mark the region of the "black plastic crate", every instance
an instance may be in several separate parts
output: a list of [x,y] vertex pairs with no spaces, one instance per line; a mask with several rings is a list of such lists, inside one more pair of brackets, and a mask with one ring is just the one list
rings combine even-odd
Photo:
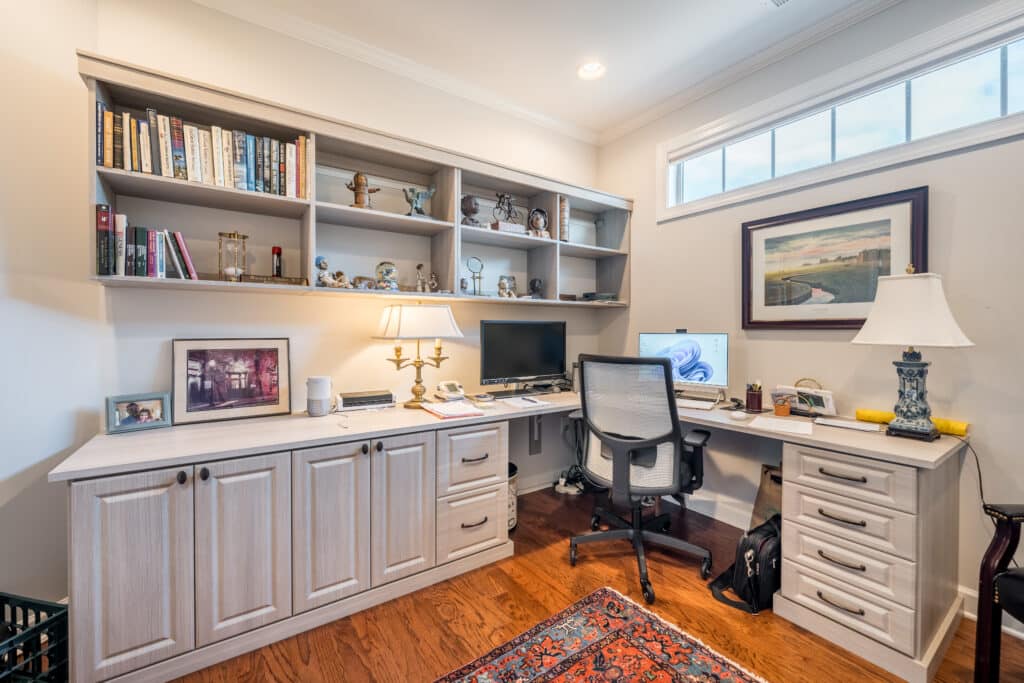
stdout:
[[0,592],[0,681],[57,683],[68,681],[68,611],[65,605],[20,597]]

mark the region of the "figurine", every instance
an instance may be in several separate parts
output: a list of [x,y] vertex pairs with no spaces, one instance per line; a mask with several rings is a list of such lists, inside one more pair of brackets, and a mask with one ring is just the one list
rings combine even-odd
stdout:
[[337,287],[337,282],[333,275],[328,270],[329,266],[325,256],[317,256],[315,260],[315,265],[318,271],[316,278],[316,286],[321,287]]
[[520,213],[515,207],[512,202],[512,195],[508,193],[497,192],[496,195],[498,200],[492,212],[494,218],[498,221],[503,221],[513,223],[517,223],[520,217]]
[[370,187],[367,176],[362,172],[356,172],[353,177],[352,181],[346,184],[346,187],[354,193],[354,203],[350,205],[355,208],[366,209],[371,208],[370,195],[380,191],[381,187]]
[[414,187],[403,188],[403,193],[407,202],[410,206],[410,211],[405,215],[410,216],[424,216],[426,215],[423,209],[423,203],[435,194],[435,188],[432,187],[427,190],[421,191]]
[[423,264],[421,263],[416,265],[416,283],[415,292],[427,292],[427,284],[423,274]]
[[398,276],[397,266],[393,262],[387,261],[381,261],[376,268],[376,288],[388,290],[399,291]]
[[336,281],[336,287],[341,288],[347,289],[351,289],[354,287],[344,272],[339,270],[335,273],[334,277]]
[[478,199],[472,195],[463,195],[461,202],[461,211],[464,217],[461,222],[463,225],[476,226],[482,225],[475,216],[479,213],[480,207]]
[[548,230],[548,217],[546,212],[542,209],[537,208],[530,211],[528,218],[528,226],[530,233],[534,236],[550,239],[551,236]]
[[516,291],[516,285],[515,276],[509,275],[503,275],[499,277],[498,286],[498,296],[502,298],[517,298]]
[[437,273],[432,271],[430,274],[428,286],[429,291],[435,293],[440,290],[439,279]]
[[469,287],[467,278],[462,277],[459,284],[460,292],[464,293],[464,294],[468,292]]
[[542,293],[542,280],[538,278],[534,278],[529,281],[529,293],[530,297],[536,299],[543,298]]
[[353,279],[352,283],[355,289],[367,290],[370,289],[376,289],[376,282],[374,278],[363,276],[358,276]]

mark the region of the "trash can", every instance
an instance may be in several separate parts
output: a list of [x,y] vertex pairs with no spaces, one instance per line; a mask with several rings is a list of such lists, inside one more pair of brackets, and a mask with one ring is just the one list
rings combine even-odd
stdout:
[[68,681],[68,614],[66,605],[25,598],[0,592],[0,680],[7,680],[55,683]]
[[510,462],[508,468],[508,528],[509,532],[513,531],[516,527],[518,522],[517,517],[517,509],[518,469],[516,465]]

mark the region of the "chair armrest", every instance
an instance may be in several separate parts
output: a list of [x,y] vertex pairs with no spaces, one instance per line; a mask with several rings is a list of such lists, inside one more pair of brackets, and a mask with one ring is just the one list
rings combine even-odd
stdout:
[[1024,504],[985,504],[984,509],[985,513],[997,520],[1002,521],[1010,521],[1011,523],[1018,524],[1024,523]]
[[710,431],[695,429],[686,433],[683,437],[683,443],[690,448],[699,448],[705,446],[710,438]]

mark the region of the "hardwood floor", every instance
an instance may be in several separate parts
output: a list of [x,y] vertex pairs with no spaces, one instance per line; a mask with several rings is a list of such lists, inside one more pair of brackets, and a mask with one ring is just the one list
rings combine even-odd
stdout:
[[[581,546],[577,567],[569,567],[567,538],[588,528],[592,499],[543,491],[520,497],[515,556],[180,679],[189,683],[218,683],[232,681],[402,681],[429,681],[483,654],[600,587],[609,585],[642,605],[634,556],[626,542]],[[874,665],[768,612],[752,617],[714,601],[698,574],[698,562],[651,549],[648,555],[649,571],[658,601],[649,609],[738,663],[772,682],[885,682],[898,680]],[[740,530],[695,513],[683,512],[673,519],[673,531],[712,550],[716,575],[731,563]],[[964,619],[935,680],[944,683],[972,680],[974,623]],[[1003,681],[1024,680],[1024,642],[1003,636]]]

